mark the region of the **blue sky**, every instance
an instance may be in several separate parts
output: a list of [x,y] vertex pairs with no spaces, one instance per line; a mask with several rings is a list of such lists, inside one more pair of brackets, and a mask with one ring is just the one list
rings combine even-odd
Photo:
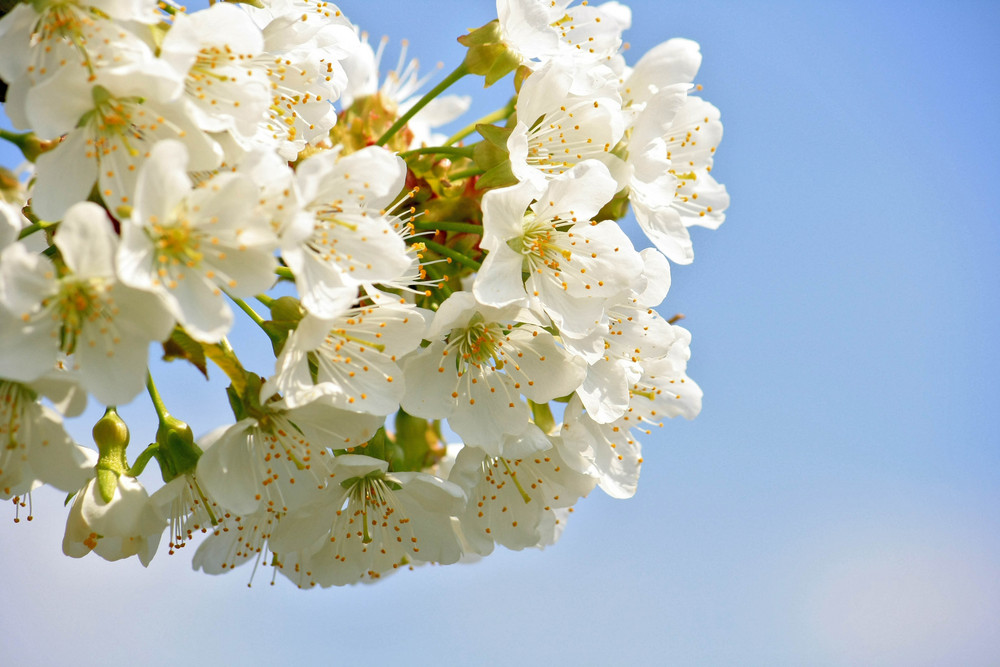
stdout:
[[[346,662],[364,659],[390,664],[705,665],[990,665],[1000,661],[1000,439],[996,414],[1000,360],[997,350],[1000,227],[996,225],[1000,95],[1000,6],[990,3],[642,2],[633,2],[630,62],[660,41],[679,35],[701,42],[703,96],[721,108],[725,131],[713,174],[728,187],[733,203],[720,231],[694,230],[696,262],[676,269],[663,314],[684,313],[693,338],[690,372],[706,392],[703,413],[693,422],[672,422],[643,441],[645,463],[636,498],[620,502],[596,492],[579,504],[560,543],[543,551],[498,552],[476,565],[422,568],[371,586],[303,592],[259,576],[248,591],[248,570],[213,579],[190,571],[190,554],[157,558],[145,572],[137,561],[109,564],[95,557],[71,561],[59,551],[65,513],[54,494],[36,494],[33,524],[0,522],[0,569],[5,583],[0,615],[0,653],[9,664],[134,662],[138,664]],[[452,68],[463,57],[454,37],[493,18],[491,1],[342,3],[345,14],[375,37],[409,38],[411,55]],[[223,397],[188,389],[196,378],[183,368],[161,370],[180,416],[205,430],[230,416]],[[136,443],[152,438],[151,411],[140,400],[126,409]],[[484,97],[480,113],[499,105],[509,90],[482,91],[471,81],[464,90]]]

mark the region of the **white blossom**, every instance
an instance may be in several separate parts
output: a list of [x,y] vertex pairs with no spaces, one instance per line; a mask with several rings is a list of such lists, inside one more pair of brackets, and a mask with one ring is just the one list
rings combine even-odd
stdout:
[[232,326],[232,313],[224,298],[223,290],[236,297],[246,297],[268,289],[273,283],[276,264],[273,254],[277,241],[268,221],[256,208],[256,189],[251,181],[238,173],[222,173],[193,188],[186,171],[191,167],[184,145],[166,140],[156,146],[140,173],[132,217],[122,223],[122,243],[118,251],[118,270],[123,282],[137,288],[154,292],[162,298],[173,315],[194,338],[207,342],[219,341]]
[[0,334],[0,342],[7,351],[0,360],[0,375],[23,381],[35,380],[54,369],[61,354],[67,354],[82,386],[107,405],[125,404],[143,390],[146,374],[149,342],[166,339],[174,322],[159,299],[120,283],[114,273],[117,241],[105,212],[95,204],[84,201],[70,209],[54,238],[65,269],[61,269],[45,256],[30,253],[20,244],[14,244],[0,254],[0,304],[18,317],[18,326],[5,326]]

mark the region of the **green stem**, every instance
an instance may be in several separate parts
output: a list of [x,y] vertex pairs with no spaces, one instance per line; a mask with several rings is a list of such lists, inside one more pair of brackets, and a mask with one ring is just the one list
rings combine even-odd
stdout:
[[138,477],[144,470],[149,461],[159,452],[159,446],[155,443],[151,443],[137,458],[133,463],[131,467],[127,470],[126,474],[133,477]]
[[254,322],[269,338],[273,342],[277,342],[280,337],[273,331],[268,329],[263,318],[255,311],[242,299],[237,298],[227,292],[227,296],[245,313],[251,318]]
[[237,298],[226,292],[227,296],[242,310],[259,326],[263,328],[264,321],[262,317],[247,304],[244,300]]
[[161,422],[170,416],[155,385],[151,373],[147,372],[146,387],[160,422]]
[[464,158],[472,158],[475,146],[471,145],[462,147],[441,146],[435,147],[426,147],[418,148],[400,153],[399,156],[405,159],[415,155],[434,154],[447,155]]
[[395,122],[375,143],[375,145],[382,146],[412,118],[417,113],[432,100],[449,87],[469,73],[464,61],[441,82],[426,94]]
[[452,181],[462,180],[469,177],[484,174],[483,170],[477,167],[467,169],[453,172],[447,174],[447,178]]
[[430,250],[434,251],[438,254],[451,259],[477,272],[481,267],[481,263],[468,257],[463,254],[445,246],[432,241],[422,240],[421,242]]
[[450,146],[471,134],[477,131],[477,126],[481,124],[491,124],[507,118],[514,112],[514,103],[516,98],[512,98],[510,102],[505,106],[481,118],[474,121],[458,132],[450,137],[444,142],[444,146]]
[[290,268],[284,267],[277,267],[274,273],[280,277],[285,278],[294,281],[295,277]]
[[19,240],[23,239],[38,231],[46,229],[53,226],[58,223],[46,222],[36,222],[24,228],[19,232],[18,239]]
[[477,224],[461,222],[441,221],[429,221],[413,220],[411,223],[415,229],[426,230],[433,230],[450,231],[464,233],[470,233],[479,235],[483,235],[483,227]]
[[276,300],[270,297],[265,294],[259,294],[254,297],[260,302],[267,308],[271,308],[275,301]]

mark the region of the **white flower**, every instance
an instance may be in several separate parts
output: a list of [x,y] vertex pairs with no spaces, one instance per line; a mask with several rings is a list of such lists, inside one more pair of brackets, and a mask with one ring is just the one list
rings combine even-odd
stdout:
[[644,56],[623,83],[623,96],[635,115],[627,136],[626,159],[629,169],[629,198],[638,223],[648,237],[670,260],[684,265],[693,261],[693,249],[687,227],[695,225],[717,228],[724,219],[723,211],[728,207],[729,198],[724,187],[718,184],[711,175],[712,159],[722,135],[718,109],[699,98],[689,96],[690,84],[701,62],[697,43],[688,40],[674,39],[659,45]]
[[[536,300],[560,330],[578,336],[585,336],[602,321],[606,305],[622,298],[641,276],[642,260],[627,237],[613,221],[591,222],[592,218],[615,194],[616,184],[603,164],[589,159],[551,182],[542,190],[525,181],[509,188],[488,191],[483,198],[483,238],[481,246],[489,251],[473,286],[473,293],[480,302],[490,305],[527,304],[529,298]],[[522,282],[522,270],[530,275]]]
[[[648,434],[651,426],[663,427],[663,418],[682,416],[690,420],[700,412],[702,395],[701,388],[682,371],[687,355],[687,345],[675,344],[670,354],[665,357],[644,363],[643,376],[629,387],[630,403],[621,418],[607,423],[599,423],[581,410],[583,404],[579,397],[573,397],[566,409],[566,415],[562,433],[565,452],[573,452],[574,456],[567,459],[576,470],[597,475],[602,490],[616,498],[630,498],[635,492],[642,460],[640,444],[633,436],[633,430],[640,430]],[[688,338],[687,331],[675,326]]]
[[300,321],[298,327],[289,337],[276,363],[276,374],[268,384],[284,394],[289,405],[298,406],[323,396],[342,410],[358,411],[385,416],[396,410],[406,389],[403,372],[397,361],[419,346],[424,334],[425,321],[419,310],[412,305],[396,303],[384,303],[355,309],[329,321],[308,314]]
[[216,526],[213,531],[199,546],[192,560],[192,565],[195,570],[201,570],[208,574],[223,574],[246,562],[252,558],[259,562],[269,550],[268,543],[278,517],[276,513],[264,511],[237,517],[232,517]]
[[157,516],[147,511],[148,495],[141,483],[134,477],[123,474],[118,477],[112,498],[108,503],[103,500],[96,479],[92,479],[76,495],[68,516],[63,543],[63,552],[70,557],[80,558],[93,551],[106,560],[113,561],[136,555],[144,566],[148,566],[156,552],[164,526]]
[[554,542],[556,521],[555,510],[569,507],[595,487],[596,479],[567,465],[557,446],[517,458],[491,456],[479,448],[467,446],[460,451],[448,479],[459,485],[467,494],[468,502],[460,520],[463,537],[476,554],[487,555],[492,552],[495,543],[516,550],[548,544]]
[[262,414],[241,420],[222,433],[211,447],[206,448],[198,462],[197,475],[201,485],[220,506],[240,516],[263,512],[283,513],[309,503],[328,482],[330,450],[359,447],[374,436],[383,419],[370,415],[339,410],[328,401],[318,400],[300,407],[290,408],[281,402],[265,405]]
[[702,61],[699,44],[691,40],[680,38],[674,38],[658,45],[642,56],[635,66],[628,71],[623,85],[622,96],[633,107],[641,107],[654,95],[661,90],[679,84],[688,84],[693,81]]
[[387,150],[373,146],[342,157],[337,149],[322,152],[306,159],[297,167],[296,178],[303,209],[312,215],[311,229],[296,229],[282,235],[282,256],[295,274],[297,287],[304,307],[312,313],[327,318],[335,317],[346,311],[358,298],[358,288],[364,283],[393,282],[409,272],[412,259],[402,238],[395,230],[397,221],[385,211],[401,192],[405,181],[406,166],[402,159]]
[[246,13],[234,5],[221,3],[190,15],[178,13],[161,46],[161,57],[171,63],[184,78],[184,97],[190,116],[202,130],[213,132],[232,132],[238,142],[245,143],[257,133],[258,127],[265,119],[272,98],[263,72],[251,68],[251,61],[263,53],[264,43],[262,33]]
[[579,338],[564,334],[563,339],[567,348],[586,358],[589,364],[587,376],[576,393],[582,400],[592,419],[601,423],[615,421],[623,415],[629,404],[629,387],[642,376],[644,362],[668,356],[676,342],[681,354],[686,355],[690,338],[685,330],[671,325],[653,308],[664,299],[670,283],[669,263],[657,250],[650,248],[643,251],[645,290],[631,292],[625,300],[608,306],[606,320],[587,336]]
[[15,3],[9,12],[0,19],[0,77],[10,84],[6,99],[5,110],[15,126],[24,129],[33,129],[39,114],[46,113],[43,99],[32,98],[30,90],[55,75],[74,78],[81,83],[91,82],[101,70],[112,69],[119,71],[162,70],[151,49],[132,29],[143,23],[151,24],[159,20],[155,1],[88,0],[83,2],[54,0],[34,3]]
[[67,492],[78,490],[94,473],[97,456],[96,451],[76,445],[62,427],[61,417],[37,401],[35,392],[23,384],[0,380],[0,498],[5,500],[28,493],[38,483],[45,483]]
[[37,161],[37,176],[32,199],[32,209],[45,220],[59,220],[72,204],[86,199],[96,180],[102,198],[109,210],[118,214],[122,207],[132,207],[139,167],[149,158],[154,145],[161,140],[174,139],[184,144],[189,154],[188,167],[192,170],[206,170],[218,167],[222,156],[219,147],[191,121],[181,103],[165,101],[157,88],[162,80],[142,72],[103,74],[97,85],[78,81],[60,72],[33,90],[46,112],[35,117],[32,122],[41,135],[54,136],[68,131],[65,138],[52,150],[42,154]]
[[609,423],[598,423],[585,412],[579,396],[572,398],[566,409],[562,433],[564,446],[578,455],[574,460],[585,461],[584,465],[576,466],[582,472],[588,472],[597,476],[599,486],[607,494],[616,498],[631,498],[636,492],[642,459],[640,443],[633,437],[629,423],[620,420]]
[[341,585],[358,582],[364,578],[376,579],[411,561],[451,564],[459,560],[461,549],[451,521],[464,506],[465,496],[457,486],[428,474],[417,472],[387,472],[388,463],[381,460],[359,455],[342,455],[334,459],[331,476],[332,483],[327,486],[322,499],[303,511],[288,515],[279,522],[271,539],[272,549],[278,553],[293,552],[298,554],[300,567],[306,570],[311,580],[322,586]]
[[518,308],[502,310],[481,305],[468,292],[455,292],[440,306],[426,336],[433,344],[406,358],[403,365],[408,389],[400,404],[408,413],[430,419],[447,418],[450,426],[467,444],[479,447],[493,455],[500,455],[507,436],[519,436],[534,443],[534,450],[548,446],[543,433],[529,421],[529,409],[522,396],[539,404],[570,393],[580,385],[585,373],[584,362],[557,345],[554,337],[541,326],[516,320]]
[[497,0],[496,5],[504,43],[523,59],[525,65],[534,68],[555,58],[571,59],[581,64],[607,64],[618,69],[622,67],[618,53],[622,43],[621,34],[631,23],[631,11],[625,6],[612,2],[592,7],[586,3],[570,8],[571,0]]
[[[529,180],[539,189],[544,188],[547,180],[568,170],[585,159],[598,159],[617,171],[621,169],[620,160],[609,152],[622,139],[625,129],[625,120],[617,90],[612,86],[580,83],[586,72],[558,63],[550,63],[527,78],[520,90],[516,101],[517,122],[507,142],[513,174],[521,181]],[[574,88],[584,89],[577,93]]]
[[6,352],[0,360],[0,375],[23,381],[35,380],[54,369],[60,354],[69,354],[73,369],[78,370],[81,385],[106,405],[125,404],[144,388],[149,342],[166,339],[174,322],[159,300],[118,282],[114,274],[114,260],[117,241],[105,212],[95,204],[84,201],[70,209],[55,236],[55,244],[67,269],[61,275],[48,257],[28,252],[21,244],[10,245],[0,256],[0,304],[19,317],[17,327],[2,327],[0,342]]
[[266,9],[245,8],[263,33],[265,52],[253,60],[253,65],[263,73],[270,87],[271,99],[267,117],[260,126],[254,144],[275,148],[284,159],[293,161],[306,145],[326,135],[336,122],[336,113],[332,105],[346,85],[346,74],[340,63],[359,47],[354,28],[335,5],[317,0],[279,0],[268,3]]
[[222,290],[241,298],[266,290],[273,284],[276,261],[273,255],[277,242],[268,222],[256,208],[257,191],[252,182],[240,174],[223,173],[193,188],[186,172],[190,166],[184,145],[166,140],[157,145],[141,171],[132,216],[122,224],[122,242],[118,252],[118,271],[124,283],[161,295],[171,312],[194,338],[206,342],[217,342],[229,331],[233,319]]

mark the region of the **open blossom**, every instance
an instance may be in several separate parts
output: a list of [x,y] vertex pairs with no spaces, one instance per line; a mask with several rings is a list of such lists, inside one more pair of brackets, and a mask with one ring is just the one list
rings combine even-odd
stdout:
[[701,409],[702,393],[700,387],[683,372],[688,346],[677,344],[674,352],[661,359],[645,363],[642,377],[629,386],[629,405],[620,418],[606,423],[598,422],[582,409],[585,403],[575,396],[567,407],[562,433],[565,451],[572,451],[575,455],[568,459],[576,470],[596,475],[601,489],[613,497],[628,498],[635,493],[642,461],[640,444],[635,435],[636,431],[649,433],[652,426],[663,427],[663,419],[681,416],[692,420]]
[[69,209],[54,238],[66,270],[60,270],[45,256],[29,253],[20,243],[9,246],[0,257],[0,306],[18,317],[16,326],[4,326],[0,334],[0,342],[6,351],[0,360],[0,375],[23,381],[35,380],[55,369],[60,354],[68,355],[83,387],[107,405],[125,404],[144,388],[149,343],[167,338],[174,322],[159,299],[120,283],[114,273],[117,241],[106,213],[97,204],[82,202]]
[[496,543],[514,550],[547,545],[558,520],[554,510],[571,507],[581,497],[586,496],[596,485],[596,478],[577,471],[566,463],[558,449],[551,441],[547,449],[520,456],[491,456],[479,448],[466,446],[458,454],[448,479],[459,485],[469,497],[460,521],[463,537],[475,553],[488,556]]
[[505,44],[522,58],[524,63],[533,68],[557,58],[571,59],[584,64],[605,64],[618,67],[618,52],[622,44],[622,32],[631,25],[631,12],[626,6],[613,2],[595,6],[584,3],[570,7],[573,0],[497,0],[496,7]]
[[5,110],[15,126],[24,129],[34,129],[34,121],[40,113],[46,113],[45,99],[32,94],[32,89],[57,74],[83,82],[93,81],[101,70],[132,71],[165,70],[154,58],[153,50],[136,33],[135,28],[144,24],[152,24],[159,20],[156,3],[152,1],[122,2],[118,0],[48,0],[41,2],[11,4],[9,13],[0,18],[0,77],[9,83]]
[[77,81],[61,70],[45,83],[33,89],[45,110],[32,117],[33,128],[39,135],[52,137],[68,133],[54,149],[41,155],[36,162],[37,178],[33,193],[32,208],[45,220],[59,220],[73,203],[86,199],[96,181],[102,200],[111,212],[118,213],[121,207],[132,207],[138,172],[158,141],[172,139],[183,143],[187,149],[191,170],[212,169],[219,166],[222,151],[204,132],[197,128],[180,102],[169,99],[161,89],[170,81],[161,76],[144,72],[104,72],[95,83]]
[[327,486],[323,498],[301,512],[286,516],[275,529],[271,542],[274,552],[297,552],[301,569],[307,570],[309,582],[325,586],[353,583],[365,578],[376,579],[406,563],[414,561],[447,564],[456,562],[461,554],[461,548],[452,524],[452,517],[457,516],[464,504],[465,496],[459,487],[429,474],[414,472],[389,473],[387,462],[362,455],[343,455],[334,459],[331,474],[332,483]]
[[406,389],[404,373],[399,364],[402,358],[420,345],[426,325],[424,317],[418,309],[409,304],[391,303],[377,303],[348,311],[339,317],[328,320],[307,314],[287,341],[276,363],[276,374],[268,384],[284,394],[289,405],[298,406],[323,397],[341,410],[358,411],[376,415],[388,415],[397,409]]
[[[489,253],[474,283],[473,292],[481,303],[496,306],[537,302],[561,331],[580,336],[588,334],[599,324],[609,303],[620,298],[641,275],[642,260],[627,237],[613,221],[592,222],[592,218],[614,195],[616,186],[606,167],[597,161],[589,160],[578,165],[541,189],[527,181],[511,187],[487,192],[483,199],[483,246]],[[522,270],[530,276],[522,282]]]
[[401,236],[396,231],[396,221],[385,210],[403,190],[406,168],[403,160],[384,149],[375,146],[341,157],[337,148],[323,152],[302,161],[295,174],[302,208],[308,215],[299,217],[295,229],[284,233],[282,239],[282,255],[294,272],[303,305],[310,312],[329,319],[346,311],[357,299],[359,287],[365,283],[393,282],[410,271],[412,259]]
[[512,171],[519,181],[527,180],[539,188],[544,188],[549,179],[588,159],[598,159],[617,171],[621,160],[610,153],[624,135],[625,121],[615,80],[594,81],[591,72],[568,63],[552,62],[529,76],[522,86],[517,99],[516,109],[518,121],[510,135],[508,142]]
[[481,305],[466,291],[454,294],[441,305],[426,335],[433,344],[407,358],[403,365],[406,376],[414,379],[402,401],[402,407],[409,413],[430,419],[447,418],[450,426],[467,443],[495,455],[501,454],[506,436],[520,436],[542,448],[548,445],[544,435],[529,419],[529,407],[522,397],[540,403],[571,393],[584,379],[584,363],[556,344],[552,335],[542,327],[517,320],[517,307],[502,310]]
[[161,58],[170,63],[183,78],[184,100],[189,115],[200,128],[209,132],[231,132],[237,142],[245,143],[257,133],[259,125],[265,121],[270,101],[270,92],[262,72],[253,70],[250,63],[263,52],[264,42],[261,32],[246,13],[234,5],[220,3],[193,14],[178,13],[161,46]]
[[638,223],[648,237],[670,260],[684,265],[693,261],[693,248],[687,228],[694,225],[716,228],[724,221],[724,212],[730,202],[727,192],[711,175],[714,154],[723,133],[717,108],[697,97],[688,94],[701,60],[698,44],[689,40],[675,39],[659,45],[646,54],[624,80],[622,94],[633,116],[625,151],[629,175],[630,201]]
[[261,9],[250,7],[245,8],[263,35],[264,51],[252,61],[254,69],[262,75],[269,86],[271,97],[266,116],[253,140],[253,145],[274,148],[285,160],[294,160],[306,146],[326,136],[336,122],[336,112],[331,104],[338,99],[346,84],[346,73],[340,61],[349,57],[358,47],[359,43],[353,25],[334,4],[316,0],[281,0],[267,3]]
[[[420,98],[420,92],[432,74],[421,76],[417,59],[406,60],[408,42],[403,42],[396,66],[384,74],[384,78],[380,84],[382,58],[389,38],[382,38],[376,51],[371,48],[367,34],[363,33],[359,48],[343,62],[347,75],[347,86],[340,99],[342,108],[347,109],[355,102],[376,95],[380,98],[381,106],[387,111],[400,115],[409,110]],[[433,99],[407,121],[407,128],[412,135],[410,146],[437,145],[444,143],[445,136],[433,134],[432,130],[457,118],[469,108],[472,99],[468,96],[442,95]]]
[[117,257],[119,275],[126,284],[161,295],[172,314],[195,339],[214,343],[227,333],[232,323],[232,312],[224,300],[223,289],[237,297],[246,297],[268,289],[273,284],[276,262],[272,253],[278,242],[268,222],[255,206],[257,192],[252,182],[240,174],[223,173],[193,188],[186,171],[190,166],[187,152],[182,144],[165,140],[156,146],[140,174],[132,216],[122,224],[122,241]]
[[382,420],[369,414],[341,411],[325,400],[318,400],[293,409],[280,402],[265,405],[262,414],[241,420],[219,435],[198,461],[197,473],[200,483],[220,507],[240,515],[248,515],[259,512],[284,513],[308,503],[327,483],[332,449],[360,446],[373,436]]

